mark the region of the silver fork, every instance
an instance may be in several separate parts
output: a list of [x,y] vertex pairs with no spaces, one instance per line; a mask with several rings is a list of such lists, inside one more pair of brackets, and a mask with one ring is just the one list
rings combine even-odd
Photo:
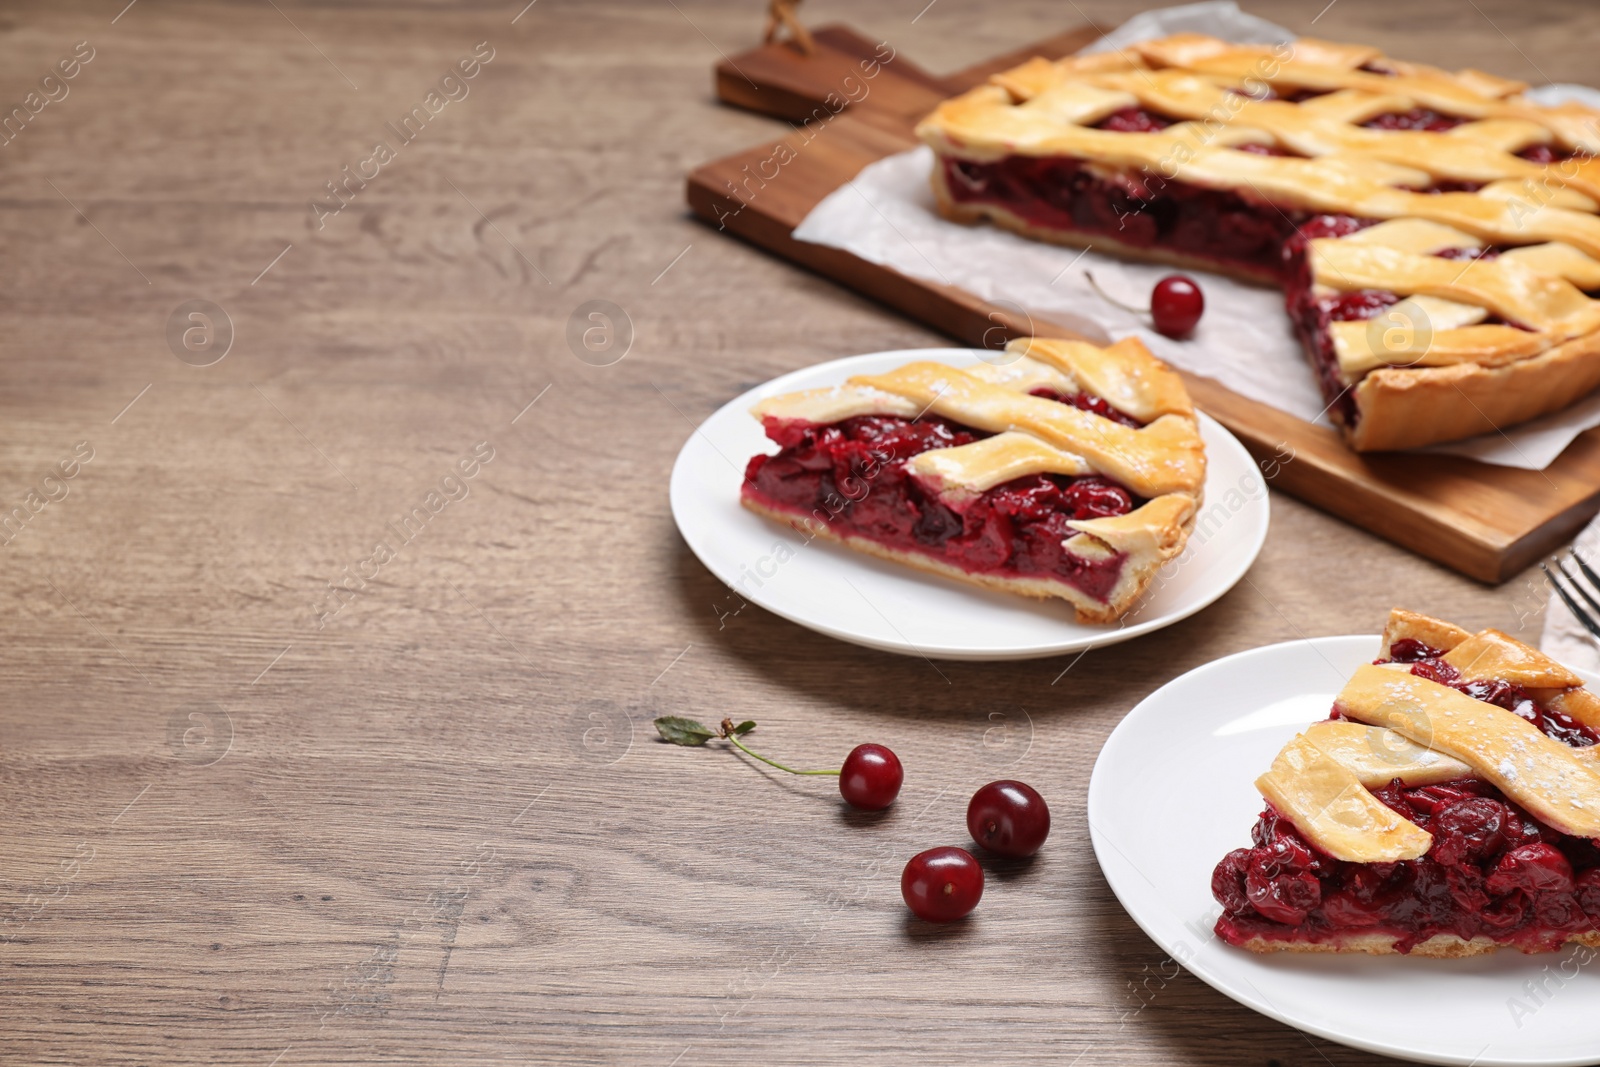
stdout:
[[[1576,551],[1568,549],[1567,554],[1588,583],[1587,587],[1568,568],[1559,554],[1551,560],[1561,575],[1571,587],[1572,593],[1567,589],[1545,563],[1540,565],[1556,592],[1575,617],[1592,636],[1600,641],[1600,602],[1589,589],[1600,590],[1600,576]],[[1585,603],[1580,605],[1579,598]]]

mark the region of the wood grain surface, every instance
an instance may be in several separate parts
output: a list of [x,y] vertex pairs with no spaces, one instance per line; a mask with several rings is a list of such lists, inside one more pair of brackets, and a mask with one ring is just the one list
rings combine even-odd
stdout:
[[[942,343],[938,335],[691,220],[680,203],[686,170],[768,136],[771,121],[714,103],[710,67],[753,42],[764,18],[757,2],[305,5],[22,1],[0,12],[0,100],[29,112],[0,153],[0,517],[24,509],[0,540],[0,855],[0,1061],[9,1064],[799,1064],[1362,1065],[1380,1061],[1255,1016],[1180,971],[1123,914],[1085,845],[1083,794],[1096,751],[1122,714],[1162,681],[1223,654],[1301,636],[1373,631],[1391,603],[1535,635],[1544,593],[1529,577],[1482,587],[1275,493],[1268,545],[1247,579],[1208,611],[1158,634],[1082,657],[1011,665],[930,664],[838,644],[732,600],[678,540],[666,503],[668,469],[695,422],[750,385],[803,365],[856,352]],[[1592,78],[1583,4],[1295,2],[1250,5],[1299,31],[1389,44],[1404,55],[1540,80]],[[969,791],[1000,775],[1034,782],[1055,810],[1054,838],[1032,866],[998,871],[978,915],[946,930],[906,921],[896,877],[914,851],[962,841]],[[815,23],[844,18],[946,72],[1081,21],[1120,22],[1131,5],[919,1],[867,9],[813,1],[802,14]],[[656,744],[648,720],[662,713],[755,718],[768,751],[819,764],[868,739],[892,745],[909,768],[901,802],[881,819],[845,813],[825,783],[779,780],[726,754]],[[625,358],[568,345],[574,312],[595,299],[619,305],[633,324]],[[339,202],[325,184],[362,167],[382,140],[393,156]],[[224,324],[186,318],[196,299],[221,307],[234,336],[217,362]],[[483,41],[493,53],[469,81],[440,82]],[[39,87],[86,40],[94,58]]]
[[[1059,34],[934,79],[891,45],[866,38],[843,25],[819,28],[809,57],[784,43],[764,44],[718,62],[716,84],[720,99],[789,122],[773,139],[698,167],[687,177],[687,202],[708,224],[817,272],[970,344],[997,348],[1012,335],[1083,337],[1070,326],[1028,313],[1012,301],[991,302],[960,287],[919,278],[836,249],[793,239],[792,232],[820,202],[871,163],[919,144],[912,129],[939,101],[1033,57],[1056,58],[1072,54],[1099,35],[1090,25]],[[1569,540],[1600,507],[1600,429],[1581,435],[1545,469],[1522,470],[1445,455],[1353,452],[1338,433],[1236,393],[1217,381],[1180,369],[1197,405],[1229,428],[1272,473],[1275,487],[1474,578],[1502,582]]]

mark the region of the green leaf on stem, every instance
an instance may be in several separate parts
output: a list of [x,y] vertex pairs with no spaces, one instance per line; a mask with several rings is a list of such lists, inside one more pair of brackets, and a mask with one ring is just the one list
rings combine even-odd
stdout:
[[670,743],[683,746],[702,746],[717,734],[699,722],[679,716],[665,716],[654,719],[654,724],[662,738]]
[[752,720],[747,720],[734,727],[732,732],[734,736],[742,736],[748,733],[754,729],[757,724]]

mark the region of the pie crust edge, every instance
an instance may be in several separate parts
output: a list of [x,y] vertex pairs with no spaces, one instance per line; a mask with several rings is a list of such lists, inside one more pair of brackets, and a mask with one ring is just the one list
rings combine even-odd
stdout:
[[[1377,933],[1354,933],[1325,942],[1315,943],[1255,936],[1235,946],[1260,954],[1283,952],[1322,953],[1364,953],[1372,955],[1402,954],[1393,946],[1401,939],[1396,935]],[[1489,954],[1511,946],[1480,935],[1468,941],[1454,934],[1441,933],[1433,936],[1412,948],[1408,955],[1432,958],[1463,958]],[[1563,944],[1577,944],[1592,948],[1600,948],[1600,931],[1591,931],[1569,936]]]
[[1421,368],[1380,368],[1368,374],[1350,391],[1360,415],[1347,437],[1358,452],[1405,449],[1490,433],[1571,407],[1600,385],[1600,334],[1591,334],[1562,343],[1530,358],[1494,367],[1471,363]]
[[[867,538],[841,531],[742,496],[741,504],[752,512],[785,524],[801,534],[818,536],[870,555],[940,576],[954,579],[996,591],[1043,600],[1062,599],[1072,605],[1079,623],[1113,623],[1126,614],[1148,588],[1162,565],[1177,552],[1150,559],[1129,556],[1112,596],[1103,604],[1065,583],[1031,577],[973,573],[921,554],[894,549]],[[1193,526],[1196,508],[1184,524],[1178,546],[1180,552]]]

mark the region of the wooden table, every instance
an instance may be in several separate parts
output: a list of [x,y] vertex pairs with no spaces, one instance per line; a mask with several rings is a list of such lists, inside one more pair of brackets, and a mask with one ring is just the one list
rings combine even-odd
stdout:
[[[1249,577],[1208,612],[1156,635],[1074,660],[940,666],[841,645],[750,608],[739,612],[676,536],[665,499],[669,465],[692,424],[756,381],[840,354],[939,343],[936,336],[686,219],[680,200],[685,169],[763,137],[768,121],[711,103],[710,65],[753,40],[762,18],[755,2],[318,6],[41,3],[12,3],[0,23],[0,100],[17,105],[83,40],[93,53],[1,150],[0,500],[14,527],[1,535],[0,783],[0,1062],[314,1064],[342,1062],[708,1064],[990,1063],[1352,1065],[1378,1061],[1254,1016],[1175,968],[1116,905],[1085,844],[1083,793],[1095,753],[1120,716],[1159,682],[1220,655],[1291,637],[1372,631],[1391,602],[1535,636],[1544,596],[1528,577],[1483,588],[1275,494],[1273,533]],[[1252,4],[1297,31],[1391,43],[1402,55],[1542,80],[1593,77],[1579,4],[1341,2]],[[1057,815],[1052,843],[1033,866],[1001,874],[972,922],[936,931],[908,921],[896,887],[903,859],[932,844],[962,843],[965,798],[981,782],[1009,774],[1040,786]],[[766,749],[818,764],[867,739],[892,744],[910,771],[900,803],[883,819],[845,814],[826,784],[778,780],[725,754],[656,744],[649,719],[664,713],[755,718]],[[943,70],[1087,18],[1113,25],[1131,4],[1011,5],[948,0],[880,10],[816,3],[808,20],[849,19]],[[624,309],[633,334],[600,354],[568,345],[575,311],[597,299]],[[475,77],[440,82],[463,59]]]

